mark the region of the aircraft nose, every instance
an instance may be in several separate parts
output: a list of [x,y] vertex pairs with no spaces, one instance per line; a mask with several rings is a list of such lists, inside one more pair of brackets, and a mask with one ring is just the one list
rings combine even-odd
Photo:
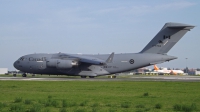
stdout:
[[13,64],[13,65],[17,70],[18,68],[18,61],[15,61]]

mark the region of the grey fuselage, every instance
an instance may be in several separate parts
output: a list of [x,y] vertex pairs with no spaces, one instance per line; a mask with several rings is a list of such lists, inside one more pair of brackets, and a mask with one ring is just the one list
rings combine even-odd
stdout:
[[[58,69],[55,67],[48,67],[47,64],[47,60],[51,59],[54,54],[46,54],[41,53],[37,54],[32,54],[26,55],[20,58],[14,63],[14,67],[21,71],[26,73],[41,74],[53,74],[57,75],[61,74],[70,75],[91,76],[95,76],[111,74],[123,72],[151,65],[168,61],[175,59],[177,58],[175,57],[161,54],[143,53],[131,53],[119,54],[115,54],[111,63],[107,63],[103,65],[94,65],[86,63],[79,63],[79,66],[77,66],[67,69]],[[105,60],[109,57],[109,54],[88,55],[73,54],[69,54],[71,55],[80,57],[81,56],[93,57]]]

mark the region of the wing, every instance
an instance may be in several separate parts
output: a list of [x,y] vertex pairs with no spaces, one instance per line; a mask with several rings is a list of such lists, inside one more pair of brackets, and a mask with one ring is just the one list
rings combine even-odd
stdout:
[[79,62],[87,63],[97,65],[105,65],[106,63],[106,61],[98,58],[87,56],[77,56],[79,57],[75,57],[79,59]]
[[67,54],[61,53],[55,54],[51,57],[54,59],[63,59],[67,60],[67,59],[71,60],[75,60],[79,62],[92,64],[97,65],[106,65],[106,63],[111,63],[113,59],[114,55],[114,51],[108,58],[107,60],[103,60],[95,57],[88,56],[80,55]]

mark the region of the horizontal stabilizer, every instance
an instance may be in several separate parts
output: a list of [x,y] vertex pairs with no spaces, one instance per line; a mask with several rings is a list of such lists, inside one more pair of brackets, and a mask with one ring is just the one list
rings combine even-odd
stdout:
[[156,62],[150,63],[150,65],[161,64],[159,63],[164,63],[166,61],[160,61]]

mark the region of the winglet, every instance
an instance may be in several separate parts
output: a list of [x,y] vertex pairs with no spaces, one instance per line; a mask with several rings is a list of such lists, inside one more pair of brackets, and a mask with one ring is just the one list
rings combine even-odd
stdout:
[[114,53],[113,51],[106,61],[106,63],[112,63],[113,57],[114,57]]

